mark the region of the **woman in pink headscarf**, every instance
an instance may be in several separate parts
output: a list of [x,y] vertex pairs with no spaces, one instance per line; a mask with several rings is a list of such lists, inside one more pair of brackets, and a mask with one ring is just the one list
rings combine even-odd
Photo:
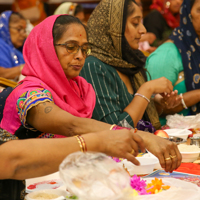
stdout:
[[183,0],[153,0],[153,2],[150,7],[151,11],[144,19],[144,25],[147,30],[147,32],[154,34],[149,37],[149,42],[154,46],[158,46],[164,42],[169,36],[172,32],[174,28],[178,27],[180,22],[180,18],[179,11]]
[[[26,41],[23,54],[26,62],[23,73],[26,77],[14,90],[7,98],[1,123],[1,127],[16,135],[20,138],[39,137],[58,137],[53,134],[46,133],[57,133],[63,135],[69,135],[73,126],[76,126],[72,119],[74,117],[91,118],[95,103],[95,93],[91,85],[86,82],[86,80],[78,76],[84,64],[86,56],[90,53],[91,49],[87,41],[87,37],[85,29],[81,22],[74,17],[66,16],[62,17],[54,16],[50,17],[43,23],[34,28]],[[83,132],[90,132],[91,123],[83,121],[77,121]],[[67,122],[67,118],[72,127],[63,127],[62,120]],[[102,125],[99,122],[97,126],[93,121],[94,128],[101,130]],[[72,27],[66,32],[64,32],[66,26],[67,28]],[[53,34],[47,29],[53,30]],[[82,122],[86,128],[83,129]],[[64,40],[64,35],[67,40]],[[110,125],[105,124],[108,126],[108,130]]]

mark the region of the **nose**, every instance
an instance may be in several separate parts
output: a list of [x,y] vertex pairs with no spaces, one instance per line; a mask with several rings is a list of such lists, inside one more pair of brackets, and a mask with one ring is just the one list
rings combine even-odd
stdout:
[[143,23],[140,23],[139,32],[141,34],[145,34],[147,32],[145,27],[144,27]]
[[80,60],[84,59],[84,57],[80,46],[78,50],[79,51],[75,54],[74,58]]

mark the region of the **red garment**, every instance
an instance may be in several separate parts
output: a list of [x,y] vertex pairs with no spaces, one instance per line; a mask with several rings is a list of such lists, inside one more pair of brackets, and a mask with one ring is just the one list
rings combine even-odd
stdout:
[[165,7],[165,5],[169,0],[165,1],[167,0],[153,0],[153,2],[150,7],[150,9],[154,9],[159,11],[165,19],[168,25],[173,29],[179,26],[180,22],[180,15],[179,13],[175,15],[174,15],[170,12],[169,8]]
[[180,172],[187,173],[191,174],[200,175],[200,165],[195,163],[181,163],[180,167],[176,170],[174,171]]

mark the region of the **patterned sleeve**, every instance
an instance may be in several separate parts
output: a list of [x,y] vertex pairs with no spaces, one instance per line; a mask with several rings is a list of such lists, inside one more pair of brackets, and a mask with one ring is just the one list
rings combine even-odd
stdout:
[[20,119],[23,126],[33,129],[27,124],[26,123],[26,119],[28,111],[33,107],[39,104],[39,103],[46,102],[53,102],[53,98],[51,92],[46,89],[42,88],[37,88],[37,89],[26,91],[28,92],[25,92],[18,98],[16,108]]

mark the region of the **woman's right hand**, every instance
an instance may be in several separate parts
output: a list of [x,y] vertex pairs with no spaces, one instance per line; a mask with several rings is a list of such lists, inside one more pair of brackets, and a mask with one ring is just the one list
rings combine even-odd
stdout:
[[[106,131],[101,132],[97,134],[99,138],[99,143],[101,144],[102,152],[108,155],[115,157],[121,158],[125,158],[130,161],[136,165],[139,165],[139,161],[134,157],[136,157],[138,153],[138,149],[142,150],[142,152],[145,152],[145,148],[143,139],[136,133],[134,133],[134,129],[131,130],[123,129],[122,130]],[[131,152],[134,148],[134,152],[132,155]]]
[[152,92],[152,94],[160,94],[165,93],[170,94],[173,90],[173,86],[171,81],[164,77],[162,77],[160,78],[146,82],[145,84],[147,84],[149,88]]

